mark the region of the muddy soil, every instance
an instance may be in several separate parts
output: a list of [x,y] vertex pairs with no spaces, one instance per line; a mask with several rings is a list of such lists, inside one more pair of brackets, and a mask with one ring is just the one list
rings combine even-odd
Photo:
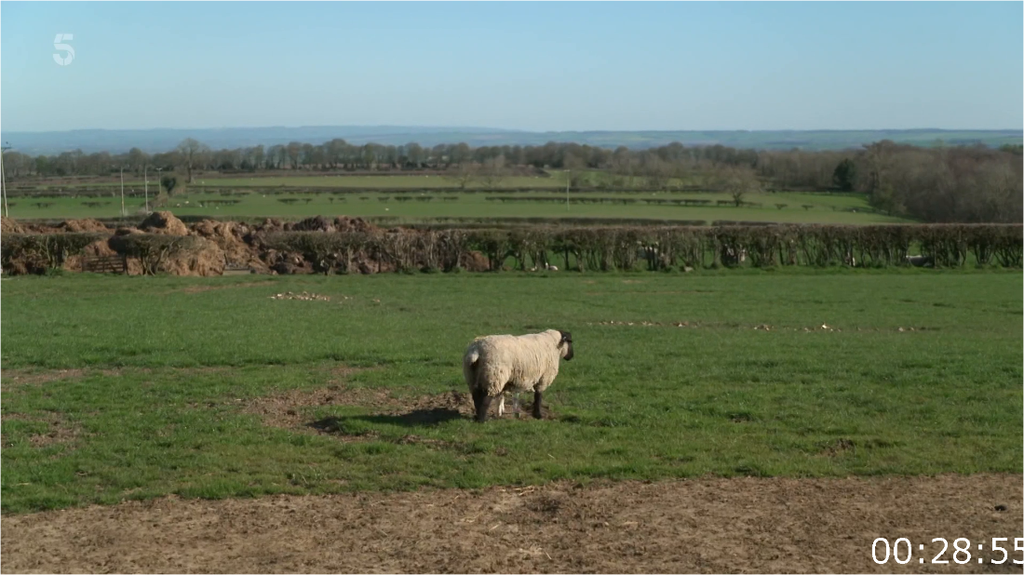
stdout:
[[[704,479],[650,483],[626,482],[580,486],[562,482],[535,488],[493,488],[479,491],[437,490],[213,501],[172,498],[4,517],[0,542],[4,572],[580,572],[852,572],[946,572],[1020,573],[1020,565],[977,563],[976,543],[984,541],[987,558],[992,537],[1022,537],[1022,475],[949,475],[935,477],[819,479]],[[915,549],[912,563],[877,565],[871,559],[871,544],[876,537],[905,538],[926,544],[927,554]],[[953,563],[932,565],[931,538],[970,538],[975,555],[966,566]]]

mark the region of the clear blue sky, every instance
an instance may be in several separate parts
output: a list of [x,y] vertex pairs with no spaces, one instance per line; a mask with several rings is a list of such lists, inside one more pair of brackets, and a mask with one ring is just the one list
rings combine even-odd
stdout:
[[[0,120],[4,131],[326,125],[472,126],[536,130],[876,129],[881,128],[1024,129],[1024,3],[1016,2],[572,3],[327,3],[4,2],[0,8]],[[75,58],[65,67],[54,62],[54,36],[71,33]]]

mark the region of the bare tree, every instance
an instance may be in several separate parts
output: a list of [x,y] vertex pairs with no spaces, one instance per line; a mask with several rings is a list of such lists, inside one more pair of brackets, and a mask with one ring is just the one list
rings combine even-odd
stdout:
[[196,140],[191,138],[187,138],[179,144],[177,149],[186,168],[187,172],[188,183],[194,183],[194,168],[200,166],[204,157],[210,151],[209,147]]
[[290,165],[291,169],[295,170],[299,169],[302,153],[302,143],[295,141],[289,143],[285,149]]
[[761,185],[752,168],[741,166],[728,167],[720,165],[713,178],[716,187],[731,195],[734,203],[738,207],[743,204],[746,194],[761,191]]
[[494,188],[498,187],[506,174],[505,163],[505,159],[503,155],[485,160],[481,172],[481,179],[485,186],[489,188]]
[[132,168],[136,175],[140,174],[143,170],[144,166],[149,162],[149,155],[136,147],[132,147],[127,154],[127,162]]
[[478,177],[478,169],[476,165],[464,162],[459,164],[452,177],[459,185],[461,189],[467,189],[472,182]]

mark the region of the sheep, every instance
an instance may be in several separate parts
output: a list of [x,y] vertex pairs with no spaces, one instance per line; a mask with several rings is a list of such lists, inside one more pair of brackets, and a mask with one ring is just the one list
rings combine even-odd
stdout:
[[854,256],[852,251],[847,250],[843,258],[843,262],[844,264],[852,267],[856,267],[856,260]]
[[910,264],[916,267],[923,267],[927,266],[932,267],[934,266],[934,259],[932,256],[916,255],[906,255],[905,260]]
[[747,253],[745,248],[737,250],[728,246],[723,246],[721,254],[721,260],[724,265],[737,265],[745,261],[747,256]]
[[501,396],[499,411],[504,412],[504,392],[516,394],[526,391],[534,391],[533,416],[540,419],[542,394],[558,374],[560,359],[571,360],[574,356],[571,332],[550,329],[543,332],[518,336],[508,335],[494,335],[476,338],[468,347],[464,355],[463,364],[464,377],[473,397],[477,422],[486,422],[488,408],[494,397]]

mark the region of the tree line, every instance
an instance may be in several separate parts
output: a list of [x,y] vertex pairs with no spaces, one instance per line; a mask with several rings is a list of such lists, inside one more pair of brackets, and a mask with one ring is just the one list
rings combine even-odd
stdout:
[[193,182],[197,172],[216,171],[228,173],[265,171],[300,172],[441,172],[464,189],[475,181],[486,187],[495,187],[516,168],[567,170],[571,187],[578,189],[697,189],[729,192],[738,203],[748,193],[788,190],[856,192],[867,194],[873,206],[889,214],[932,222],[1018,222],[1022,221],[1022,146],[1004,146],[996,150],[983,145],[922,147],[898,144],[887,140],[844,151],[771,151],[733,148],[720,145],[688,146],[676,143],[635,151],[623,146],[613,149],[553,141],[541,146],[482,146],[474,148],[464,143],[425,147],[413,142],[405,145],[352,144],[338,138],[319,145],[300,143],[215,150],[189,137],[174,150],[150,155],[135,147],[123,155],[104,152],[85,154],[79,150],[33,157],[10,150],[4,157],[5,172],[10,180],[28,177],[108,176],[123,170],[141,177],[144,171],[179,172],[187,182]]

